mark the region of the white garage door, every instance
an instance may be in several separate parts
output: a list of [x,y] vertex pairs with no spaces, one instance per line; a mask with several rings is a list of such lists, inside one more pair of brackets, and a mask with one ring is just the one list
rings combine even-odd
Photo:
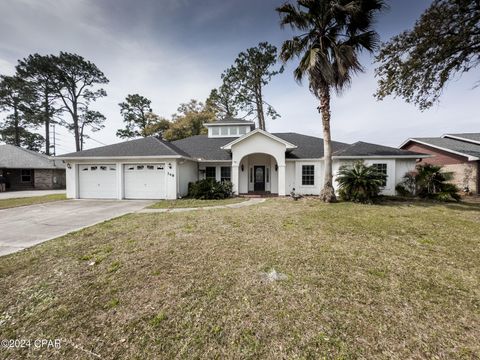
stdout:
[[124,165],[125,195],[125,199],[164,199],[166,196],[166,188],[165,165],[164,163],[159,163],[155,164],[134,164]]
[[117,198],[116,164],[86,164],[84,165],[79,165],[79,192],[80,198],[88,198],[111,199]]

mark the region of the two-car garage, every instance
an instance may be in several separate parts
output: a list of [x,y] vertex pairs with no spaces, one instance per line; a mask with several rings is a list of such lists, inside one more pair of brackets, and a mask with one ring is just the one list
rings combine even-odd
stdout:
[[78,164],[78,184],[79,198],[115,199],[119,197],[119,188],[123,187],[122,198],[129,199],[166,199],[166,178],[165,163],[139,163],[135,164],[121,164],[119,169],[116,164]]

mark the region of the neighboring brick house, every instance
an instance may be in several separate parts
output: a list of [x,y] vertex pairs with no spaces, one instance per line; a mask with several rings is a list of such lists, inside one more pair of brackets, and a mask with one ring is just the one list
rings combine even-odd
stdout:
[[64,189],[66,181],[65,178],[65,166],[63,162],[52,157],[12,145],[0,145],[0,172],[6,179],[6,190],[26,190],[37,189],[41,190],[52,189]]
[[440,137],[416,138],[411,138],[405,141],[400,147],[401,149],[433,155],[432,157],[422,159],[421,162],[443,166],[445,171],[454,172],[454,183],[462,190],[468,188],[469,191],[476,194],[480,194],[480,133],[464,133],[462,134],[446,134]]

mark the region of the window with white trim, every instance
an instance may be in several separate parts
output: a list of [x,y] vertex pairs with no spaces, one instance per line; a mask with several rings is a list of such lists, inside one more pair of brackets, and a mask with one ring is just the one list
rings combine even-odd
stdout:
[[385,177],[382,181],[382,182],[381,186],[384,187],[387,185],[387,176],[388,178],[387,164],[385,163],[375,163],[371,165],[376,168],[378,172],[379,172],[385,175]]
[[220,131],[218,127],[212,127],[211,130],[213,136],[217,136],[219,135],[219,131]]
[[206,167],[206,171],[205,173],[206,179],[211,179],[216,180],[216,167]]
[[302,185],[307,185],[307,186],[311,185],[315,185],[315,169],[314,165],[302,165]]
[[231,181],[231,167],[221,167],[221,182],[227,181]]
[[228,135],[228,127],[221,127],[220,130],[221,135]]

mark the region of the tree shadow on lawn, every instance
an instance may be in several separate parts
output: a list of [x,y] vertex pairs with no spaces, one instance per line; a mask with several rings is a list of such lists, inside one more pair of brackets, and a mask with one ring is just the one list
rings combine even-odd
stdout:
[[417,199],[391,198],[383,198],[375,205],[393,207],[397,207],[402,205],[407,206],[416,206],[428,208],[442,206],[452,210],[465,211],[473,211],[480,212],[480,203],[464,202],[453,202],[455,201],[445,202],[422,199]]

